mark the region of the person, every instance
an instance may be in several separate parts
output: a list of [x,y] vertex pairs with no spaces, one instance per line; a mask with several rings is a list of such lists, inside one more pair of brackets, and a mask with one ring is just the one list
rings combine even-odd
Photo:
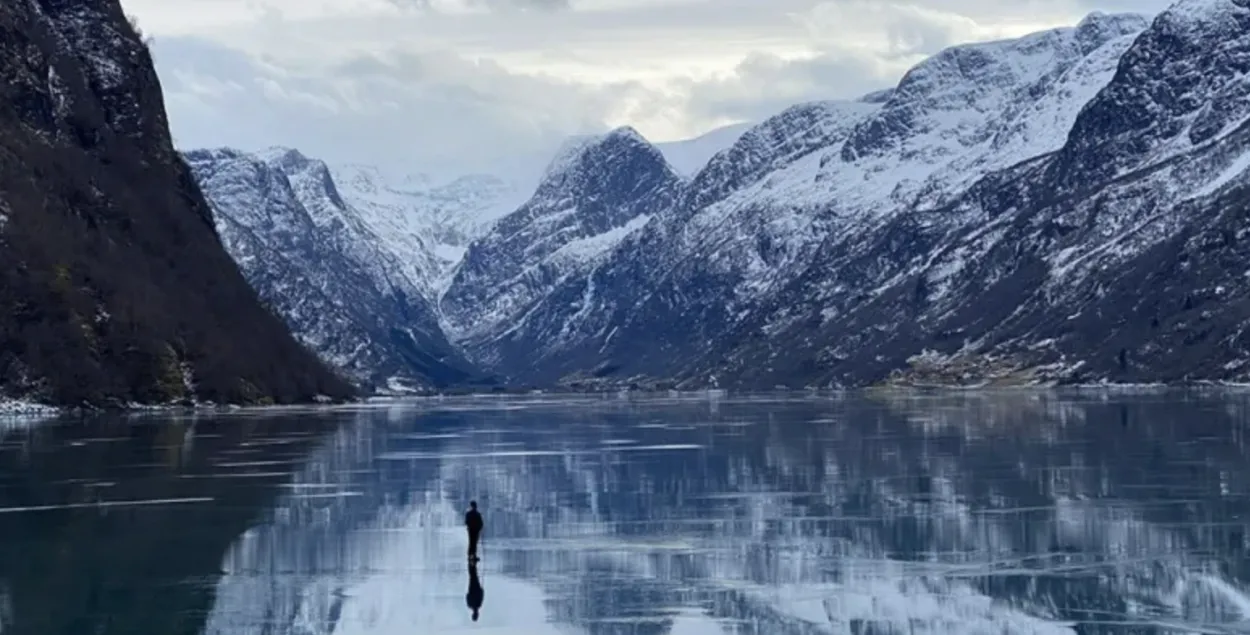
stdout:
[[469,510],[465,515],[465,523],[468,533],[468,555],[470,559],[477,559],[477,546],[480,535],[484,525],[482,517],[478,510],[476,501],[471,501]]
[[484,600],[484,591],[479,579],[476,563],[470,560],[468,567],[469,573],[469,586],[466,596],[466,603],[472,612],[472,620],[476,622],[479,618],[479,612]]

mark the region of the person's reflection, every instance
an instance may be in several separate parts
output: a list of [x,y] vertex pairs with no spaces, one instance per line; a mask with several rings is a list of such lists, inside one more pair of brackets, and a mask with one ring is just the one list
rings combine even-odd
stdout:
[[479,620],[479,612],[484,600],[484,590],[480,582],[477,569],[476,561],[470,561],[468,566],[469,578],[469,587],[466,596],[466,604],[472,611],[472,617],[473,621]]

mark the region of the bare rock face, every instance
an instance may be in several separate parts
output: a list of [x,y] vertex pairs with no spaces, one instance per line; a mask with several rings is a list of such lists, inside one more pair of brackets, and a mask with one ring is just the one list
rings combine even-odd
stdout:
[[189,169],[172,146],[159,83],[148,51],[115,0],[16,0],[0,5],[0,308],[0,382],[7,393],[67,404],[159,403],[185,399],[242,403],[284,403],[350,396],[353,389],[293,338],[280,319],[265,309],[219,241],[209,207]]

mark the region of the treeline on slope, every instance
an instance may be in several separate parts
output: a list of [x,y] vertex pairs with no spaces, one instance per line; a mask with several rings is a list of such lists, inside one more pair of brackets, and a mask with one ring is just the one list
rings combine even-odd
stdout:
[[[124,73],[120,86],[105,86],[85,68],[93,51],[65,51],[63,34],[51,30],[74,9],[63,5],[33,7],[47,16],[48,23],[24,0],[0,8],[0,269],[0,379],[7,393],[65,404],[161,403],[184,399],[239,403],[285,403],[310,400],[318,394],[342,400],[353,390],[293,339],[280,320],[263,308],[217,239],[203,194],[172,147],[158,81],[149,55],[113,0],[93,6],[103,24],[92,25],[122,38],[129,58],[113,60]],[[136,117],[119,111],[118,103],[138,104]]]

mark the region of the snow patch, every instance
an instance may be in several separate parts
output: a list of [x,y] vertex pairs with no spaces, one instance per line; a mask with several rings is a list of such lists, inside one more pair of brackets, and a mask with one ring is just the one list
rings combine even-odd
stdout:
[[69,104],[69,93],[68,88],[53,64],[49,64],[47,76],[47,85],[49,93],[53,101],[54,113],[58,120],[65,120],[68,116],[70,111]]
[[564,245],[549,255],[548,260],[577,264],[584,264],[602,258],[628,236],[645,226],[651,219],[651,215],[641,215],[630,220],[624,225],[610,229],[600,234],[574,240]]
[[1189,200],[1206,197],[1216,193],[1250,170],[1250,151],[1246,151],[1235,158],[1216,177],[1186,197],[1181,200]]
[[0,439],[11,433],[29,429],[44,421],[61,414],[61,410],[58,408],[27,400],[0,398]]

